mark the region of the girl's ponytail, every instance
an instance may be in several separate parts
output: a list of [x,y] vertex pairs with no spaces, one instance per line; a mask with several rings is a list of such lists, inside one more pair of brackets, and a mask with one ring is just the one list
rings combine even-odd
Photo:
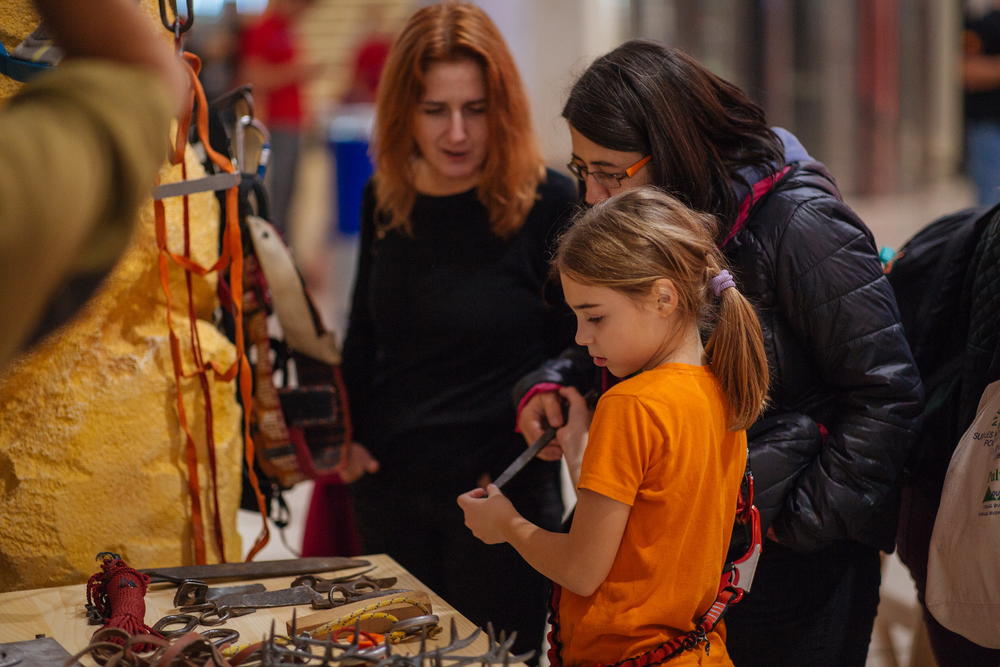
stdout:
[[[754,423],[766,405],[769,376],[768,366],[760,324],[754,308],[738,290],[734,282],[719,281],[714,278],[710,281],[710,290],[716,286],[722,287],[718,294],[719,303],[714,327],[705,345],[705,350],[714,373],[719,380],[729,408],[729,427],[734,430],[747,428]],[[728,271],[721,274],[728,278]]]
[[765,406],[768,386],[768,368],[759,321],[753,307],[737,289],[716,242],[718,224],[712,216],[692,210],[666,193],[651,187],[643,187],[622,192],[582,212],[562,237],[552,267],[554,273],[566,273],[585,283],[609,288],[637,298],[645,297],[659,278],[669,278],[677,289],[681,316],[696,322],[702,335],[708,334],[705,351],[726,400],[728,425],[733,429],[745,429],[755,421]]

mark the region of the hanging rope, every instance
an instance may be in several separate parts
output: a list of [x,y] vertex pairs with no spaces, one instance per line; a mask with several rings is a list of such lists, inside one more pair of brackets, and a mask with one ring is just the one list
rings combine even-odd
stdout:
[[[205,533],[196,444],[191,431],[183,398],[182,380],[197,377],[204,407],[205,439],[210,477],[214,536],[220,559],[225,562],[223,533],[219,506],[213,414],[209,373],[213,373],[217,381],[229,382],[238,377],[240,393],[244,408],[243,415],[244,448],[250,481],[262,514],[262,529],[248,555],[250,561],[269,541],[265,501],[253,468],[254,446],[250,431],[251,377],[245,350],[243,319],[243,251],[238,219],[238,186],[225,191],[225,217],[221,251],[216,263],[206,267],[195,262],[190,255],[190,214],[188,196],[182,194],[183,234],[183,252],[174,253],[167,246],[165,206],[162,200],[154,201],[155,222],[160,282],[166,299],[167,323],[174,374],[178,418],[185,437],[185,461],[188,473],[188,489],[191,500],[192,536],[196,563],[206,563]],[[226,270],[230,272],[232,297],[229,304],[235,324],[236,359],[229,368],[221,368],[214,362],[205,360],[197,325],[197,316],[193,293],[193,277]],[[190,105],[194,112],[179,122],[170,163],[181,166],[182,178],[188,178],[184,157],[190,125],[194,121],[199,138],[211,162],[224,173],[236,173],[230,160],[211,148],[208,138],[208,110],[206,98],[197,76],[201,61],[191,53],[184,53],[183,58],[189,72],[191,84]],[[171,262],[184,269],[192,368],[185,370],[179,338],[175,331],[173,319],[174,299],[170,284],[169,268]]]

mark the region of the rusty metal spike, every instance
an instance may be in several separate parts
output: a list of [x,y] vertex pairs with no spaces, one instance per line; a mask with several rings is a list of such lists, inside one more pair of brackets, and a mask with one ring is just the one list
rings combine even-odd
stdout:
[[359,646],[360,634],[360,619],[356,618],[353,630],[353,635],[351,643],[351,648],[356,650]]

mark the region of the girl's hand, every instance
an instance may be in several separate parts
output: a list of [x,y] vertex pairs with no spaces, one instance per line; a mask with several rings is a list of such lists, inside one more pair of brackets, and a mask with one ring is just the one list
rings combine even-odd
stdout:
[[583,396],[573,387],[564,387],[559,390],[559,394],[568,404],[568,419],[566,425],[559,429],[557,433],[557,438],[574,482],[578,478],[579,470],[583,455],[586,448],[588,431],[591,417],[591,413]]
[[[534,395],[523,406],[518,416],[517,424],[527,443],[531,443],[541,436],[544,429],[543,419],[557,428],[563,426],[562,406],[555,391],[545,391]],[[538,452],[537,458],[548,461],[557,461],[563,454],[562,450],[557,443],[559,441],[555,441]]]
[[513,506],[496,485],[490,483],[486,489],[478,488],[461,495],[457,499],[458,504],[465,514],[465,524],[477,538],[487,544],[495,544],[507,542],[505,529],[519,515]]

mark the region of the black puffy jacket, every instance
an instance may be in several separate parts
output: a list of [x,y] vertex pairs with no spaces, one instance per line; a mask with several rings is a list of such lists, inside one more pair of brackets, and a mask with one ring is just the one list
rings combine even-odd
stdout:
[[[826,168],[818,162],[794,163],[788,173],[752,207],[745,224],[723,248],[742,292],[758,309],[771,371],[770,407],[748,434],[759,499],[780,502],[772,525],[780,543],[800,551],[812,551],[839,540],[855,540],[886,551],[894,549],[900,478],[917,432],[922,398],[921,382],[901,326],[893,292],[883,274],[871,232],[843,202]],[[538,382],[555,382],[584,388],[593,384],[595,376],[589,354],[576,347],[521,380],[515,390],[516,399]],[[775,495],[773,486],[787,487]]]

